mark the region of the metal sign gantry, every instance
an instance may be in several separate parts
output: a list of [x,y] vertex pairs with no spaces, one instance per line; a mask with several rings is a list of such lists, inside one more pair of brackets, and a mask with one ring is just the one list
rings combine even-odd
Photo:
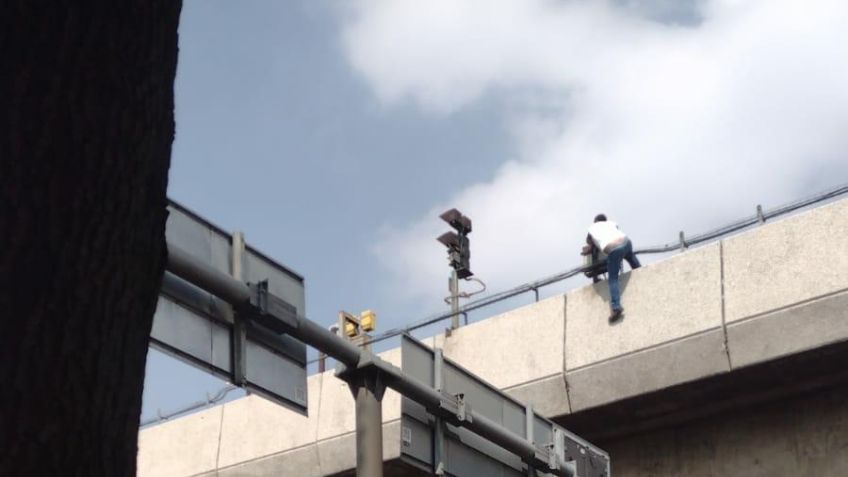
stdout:
[[[350,384],[357,398],[357,477],[382,477],[381,398],[387,386],[424,408],[427,412],[447,425],[467,430],[475,436],[512,454],[527,466],[529,474],[536,471],[559,476],[576,477],[582,456],[568,453],[563,436],[552,427],[551,437],[539,441],[505,427],[503,421],[477,408],[471,398],[475,394],[451,393],[445,388],[440,389],[405,372],[375,355],[370,350],[361,348],[299,314],[290,304],[270,291],[267,281],[246,284],[212,267],[169,242],[167,270],[183,280],[232,305],[239,319],[277,334],[286,334],[323,352],[339,361],[338,376]],[[606,459],[604,473],[598,475],[608,477],[608,456],[598,450],[601,459]]]
[[[229,302],[167,271],[164,276],[151,333],[151,345],[183,361],[298,412],[306,413],[307,400],[306,345],[288,335],[280,333],[236,313]],[[185,255],[201,266],[233,279],[257,283],[267,280],[268,292],[282,298],[293,313],[303,314],[305,301],[303,278],[246,244],[241,233],[229,234],[181,205],[171,201],[168,207],[169,215],[166,227],[166,235],[170,250],[176,255]]]

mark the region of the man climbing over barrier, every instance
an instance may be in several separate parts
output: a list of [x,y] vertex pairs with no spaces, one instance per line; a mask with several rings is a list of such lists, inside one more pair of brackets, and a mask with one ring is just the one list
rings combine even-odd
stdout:
[[632,243],[628,237],[621,231],[616,223],[608,220],[604,214],[598,214],[589,228],[587,238],[587,245],[583,250],[584,255],[591,254],[594,248],[607,255],[607,263],[608,283],[610,298],[611,313],[608,321],[612,323],[622,318],[624,309],[621,304],[619,277],[623,260],[627,261],[633,270],[641,266],[633,251]]

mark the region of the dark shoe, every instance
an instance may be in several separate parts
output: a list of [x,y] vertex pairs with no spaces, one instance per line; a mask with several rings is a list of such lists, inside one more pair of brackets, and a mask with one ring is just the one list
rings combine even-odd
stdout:
[[612,311],[609,317],[609,323],[614,323],[620,320],[623,316],[624,309],[618,309]]

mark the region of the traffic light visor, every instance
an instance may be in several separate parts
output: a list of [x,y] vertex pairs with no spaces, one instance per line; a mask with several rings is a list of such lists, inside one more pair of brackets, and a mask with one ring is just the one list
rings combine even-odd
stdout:
[[454,232],[446,232],[436,239],[445,246],[452,249],[459,249],[460,245],[460,239],[458,234]]
[[462,234],[467,234],[471,232],[472,228],[472,224],[471,219],[465,216],[455,208],[453,208],[440,215],[440,218],[446,222]]

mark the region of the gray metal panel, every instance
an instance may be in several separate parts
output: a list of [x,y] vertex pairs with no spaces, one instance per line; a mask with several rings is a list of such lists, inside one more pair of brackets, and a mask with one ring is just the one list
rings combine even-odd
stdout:
[[296,308],[298,314],[305,315],[305,299],[302,281],[286,273],[282,273],[270,263],[264,257],[257,255],[249,249],[245,252],[244,261],[243,281],[255,283],[269,278],[269,292],[281,298]]
[[[477,456],[481,455],[485,456],[488,460],[497,462],[499,467],[507,466],[515,470],[520,470],[524,469],[524,465],[519,457],[512,453],[466,429],[462,428],[458,428],[448,425],[448,441],[455,441],[456,446],[453,450],[453,455],[456,456],[470,454]],[[456,467],[455,463],[448,459],[448,469],[461,469],[461,467]],[[486,474],[473,474],[454,472],[457,476],[482,475]],[[479,459],[478,456],[473,459]],[[449,458],[451,454],[449,451]]]
[[[447,425],[445,463],[448,474],[456,477],[509,476],[527,476],[527,465],[516,455],[466,429]],[[527,426],[526,406],[485,382],[449,359],[444,359],[442,371],[443,391],[450,394],[463,394],[466,403],[476,412],[484,415],[522,438],[526,438]],[[565,438],[566,455],[577,461],[578,477],[599,477],[608,474],[609,456],[601,450],[534,412],[532,419],[533,439],[541,449],[554,441],[554,429]],[[408,432],[409,438],[405,441],[402,434],[401,458],[430,472],[434,468],[432,446],[434,437],[433,418],[422,406],[403,397],[402,406],[402,432]],[[401,344],[402,354],[401,360],[403,372],[431,386],[433,382],[434,353],[430,348],[408,336],[404,336]]]
[[402,345],[401,366],[405,373],[412,377],[429,386],[433,386],[434,382],[433,361],[433,356],[432,351],[421,346],[407,345],[405,339]]
[[[191,218],[187,213],[182,210],[171,207],[168,207],[169,214],[166,226],[166,237],[169,242],[179,245],[183,249],[190,254],[206,263],[213,265],[211,247],[212,233],[210,229],[204,224]],[[221,269],[219,265],[216,269],[229,274],[229,269]]]
[[423,422],[406,415],[402,416],[401,431],[401,445],[403,454],[424,470],[431,470],[433,463],[433,442],[430,427],[431,423]]
[[209,364],[213,363],[212,346],[212,321],[193,312],[179,305],[167,298],[161,297],[157,304],[151,335],[152,338],[166,345],[177,349],[191,357]]
[[446,469],[450,475],[459,477],[468,476],[496,476],[500,477],[511,476],[522,476],[517,471],[507,472],[507,467],[483,452],[477,451],[473,445],[467,442],[462,442],[454,438],[448,437],[447,441],[446,464]]
[[464,394],[467,401],[473,404],[475,411],[480,412],[498,423],[502,423],[502,418],[503,400],[499,395],[494,393],[486,386],[476,379],[453,366],[445,359],[445,369],[443,373],[444,379],[444,390],[449,393],[454,394]]
[[280,396],[304,407],[307,405],[306,396],[306,371],[303,366],[252,341],[248,341],[246,351],[248,367],[246,375],[249,385],[260,388],[274,395]]
[[[229,304],[171,274],[166,272],[151,334],[151,344],[178,358],[227,380],[233,383],[233,310]],[[245,355],[246,387],[278,403],[302,412],[306,412],[306,346],[293,338],[267,331],[262,338],[256,333],[248,333]],[[219,272],[231,274],[233,248],[231,235],[185,208],[172,202],[169,206],[169,216],[165,231],[168,241]],[[304,315],[305,295],[302,277],[248,246],[242,256],[243,280],[250,283],[268,280],[269,291],[294,306],[299,314]]]
[[534,438],[535,442],[540,443],[544,443],[551,442],[553,438],[552,435],[552,429],[550,424],[547,420],[537,416],[534,419]]

